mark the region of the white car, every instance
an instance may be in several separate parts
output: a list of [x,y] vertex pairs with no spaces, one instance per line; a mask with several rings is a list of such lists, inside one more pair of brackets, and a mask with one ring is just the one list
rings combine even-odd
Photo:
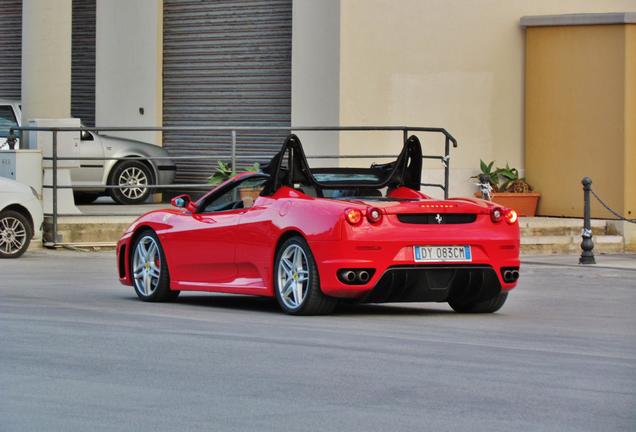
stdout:
[[0,258],[16,258],[21,256],[27,249],[32,239],[41,239],[43,220],[43,211],[35,189],[21,183],[0,176]]

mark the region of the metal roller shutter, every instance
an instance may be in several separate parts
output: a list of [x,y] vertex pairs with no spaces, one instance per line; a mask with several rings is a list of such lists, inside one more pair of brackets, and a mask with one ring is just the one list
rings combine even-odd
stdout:
[[20,100],[21,96],[21,39],[22,17],[22,0],[0,0],[0,99]]
[[[168,126],[205,125],[212,126],[262,125],[267,126],[289,126],[291,121],[291,66],[292,0],[164,0],[163,125]],[[164,133],[164,145],[172,155],[208,155],[210,160],[178,161],[177,182],[202,182],[211,174],[218,159],[229,159],[231,138],[230,133],[189,132],[185,133]],[[255,156],[275,153],[281,146],[286,133],[282,132],[238,133],[237,150],[239,166],[263,159]]]
[[72,74],[71,97],[71,115],[82,120],[85,125],[94,126],[95,116],[95,54],[96,32],[96,0],[73,0],[72,9]]

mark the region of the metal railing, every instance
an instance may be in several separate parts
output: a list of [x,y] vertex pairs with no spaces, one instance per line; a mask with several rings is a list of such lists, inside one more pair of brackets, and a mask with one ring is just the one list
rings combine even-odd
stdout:
[[[392,132],[402,132],[404,142],[411,133],[428,133],[441,134],[444,138],[444,155],[422,155],[423,159],[439,160],[444,165],[444,183],[421,183],[421,186],[438,188],[443,191],[445,200],[449,195],[450,157],[450,146],[457,147],[457,141],[445,128],[429,127],[395,126],[338,126],[334,127],[324,126],[302,127],[254,126],[218,127],[212,126],[137,127],[16,127],[9,130],[8,143],[15,143],[15,131],[52,132],[51,155],[42,158],[52,163],[52,184],[43,184],[43,189],[52,189],[52,198],[51,213],[45,212],[43,216],[51,218],[51,238],[44,240],[45,245],[53,247],[65,244],[58,241],[58,220],[60,216],[131,216],[131,214],[104,213],[76,214],[58,213],[58,193],[59,189],[88,190],[128,189],[129,185],[87,184],[58,185],[58,165],[60,161],[70,160],[75,161],[116,161],[138,159],[129,157],[83,157],[79,156],[63,157],[58,154],[58,133],[65,132],[183,132],[189,131],[206,132],[228,132],[230,137],[230,161],[233,168],[237,166],[237,161],[244,160],[237,156],[237,137],[239,132],[263,132],[280,131],[289,133],[296,132],[345,132],[349,131],[372,132],[377,131]],[[148,189],[171,190],[209,189],[214,186],[206,182],[199,184],[147,184],[143,186]],[[306,157],[310,159],[364,159],[381,158],[394,159],[398,155],[315,155]],[[189,156],[144,157],[144,160],[211,160],[212,156],[193,155]],[[271,158],[273,154],[267,155],[250,155],[250,160]],[[216,156],[216,160],[228,159]]]

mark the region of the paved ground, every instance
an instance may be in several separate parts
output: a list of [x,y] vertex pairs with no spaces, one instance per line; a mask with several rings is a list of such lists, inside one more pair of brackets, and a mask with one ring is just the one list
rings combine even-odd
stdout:
[[580,252],[579,254],[561,255],[528,255],[522,258],[523,262],[527,264],[557,266],[567,266],[575,268],[587,267],[590,268],[620,269],[636,271],[636,254],[632,253],[614,254],[595,254],[595,259],[596,263],[592,265],[579,265]]
[[282,315],[270,300],[229,296],[186,295],[174,304],[147,304],[136,300],[131,289],[117,285],[113,254],[35,251],[16,261],[0,261],[0,431],[204,430],[371,431],[471,430],[634,431],[636,422],[636,271],[551,265],[525,265],[520,284],[500,313],[487,316],[457,315],[445,305],[428,304],[371,306],[340,310],[335,316],[301,318]]

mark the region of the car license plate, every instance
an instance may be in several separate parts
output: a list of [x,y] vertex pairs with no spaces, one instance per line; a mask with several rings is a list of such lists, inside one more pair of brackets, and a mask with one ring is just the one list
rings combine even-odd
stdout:
[[472,257],[470,246],[414,246],[414,257],[416,262],[472,262]]

